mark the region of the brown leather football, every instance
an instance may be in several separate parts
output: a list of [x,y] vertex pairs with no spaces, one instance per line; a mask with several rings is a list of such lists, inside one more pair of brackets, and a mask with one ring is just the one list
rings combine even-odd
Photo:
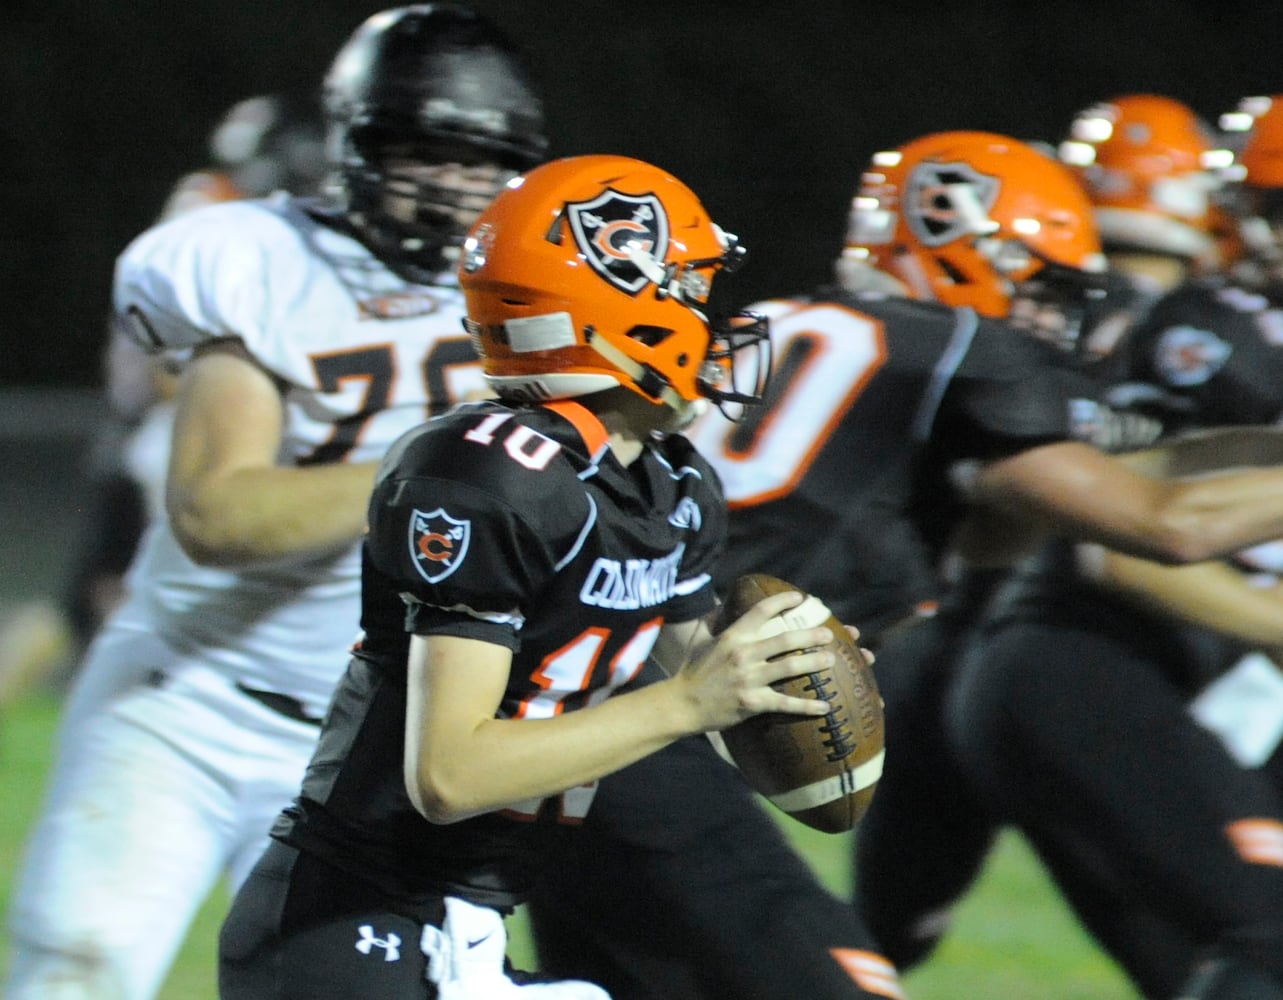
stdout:
[[[854,828],[867,810],[881,775],[884,756],[883,704],[868,659],[840,622],[819,599],[809,595],[803,603],[770,620],[767,629],[774,631],[827,626],[835,636],[832,645],[838,661],[833,667],[776,682],[773,687],[789,696],[827,700],[831,711],[822,717],[773,713],[758,715],[721,732],[728,752],[751,786],[783,811],[814,829],[835,834]],[[806,592],[767,574],[748,574],[735,580],[723,607],[723,622],[730,624],[765,597],[784,591]]]

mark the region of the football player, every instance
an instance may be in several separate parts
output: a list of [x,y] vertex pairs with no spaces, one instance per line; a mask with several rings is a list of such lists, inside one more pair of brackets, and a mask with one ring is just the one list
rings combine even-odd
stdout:
[[1230,264],[1235,279],[1276,299],[1280,295],[1279,286],[1283,284],[1283,213],[1278,195],[1283,186],[1283,94],[1245,97],[1234,111],[1220,116],[1222,135],[1237,156],[1229,174],[1234,182],[1226,213],[1235,228]]
[[[7,705],[43,681],[66,682],[59,673],[78,659],[102,622],[124,595],[124,576],[147,522],[162,505],[177,374],[172,362],[152,354],[109,324],[102,363],[107,418],[94,430],[85,477],[83,507],[66,589],[59,600],[36,600],[19,605],[0,627],[0,647],[8,650],[0,674],[0,706]],[[279,189],[302,195],[316,194],[326,166],[319,115],[283,94],[253,96],[235,104],[216,126],[209,139],[210,166],[186,175],[173,186],[160,215],[162,219],[218,201],[265,196]]]
[[1220,266],[1220,248],[1215,232],[1221,217],[1218,201],[1233,153],[1218,141],[1214,131],[1192,108],[1174,98],[1152,94],[1125,94],[1084,108],[1073,120],[1057,149],[1060,160],[1072,168],[1087,190],[1113,281],[1090,324],[1085,348],[1097,357],[1110,354],[1120,339],[1143,318],[1154,300],[1198,274],[1216,272]]
[[[909,689],[952,655],[989,581],[971,576],[973,589],[946,591],[936,561],[970,506],[988,502],[1047,524],[1173,562],[1201,560],[1272,534],[1279,517],[1279,470],[1172,480],[1140,474],[1100,450],[1098,443],[1136,446],[1153,440],[1151,422],[1118,419],[1094,400],[1095,384],[1066,363],[1088,290],[1104,265],[1088,202],[1067,168],[1015,140],[983,133],[949,133],[876,156],[856,200],[855,239],[839,265],[843,286],[752,307],[771,319],[775,367],[767,400],[734,424],[713,413],[691,433],[723,479],[731,509],[730,543],[717,571],[723,582],[746,570],[768,570],[820,596],[876,649],[887,708],[887,769],[858,842],[885,798],[914,778],[895,769],[923,759],[905,752],[905,743],[932,739],[941,727],[938,699],[917,729]],[[758,850],[722,812],[738,788],[694,743],[679,743],[602,780],[581,837],[532,899],[531,913],[542,960],[552,969],[587,969],[618,998],[828,996],[901,994],[875,944],[845,945],[822,905],[795,892],[792,880],[745,863]],[[924,817],[932,846],[956,833],[962,856],[972,858],[972,835],[986,845],[994,827],[970,811],[975,802],[947,780],[959,771],[941,749],[942,768],[925,772],[931,794]],[[890,906],[906,891],[926,914],[955,887],[933,885],[934,872],[953,877],[955,865],[914,851],[909,837],[881,871]],[[808,980],[783,981],[779,954],[813,954]],[[785,947],[763,922],[782,913],[803,932]],[[957,612],[923,615],[947,593]],[[820,977],[841,965],[851,981]],[[1005,570],[1007,553],[991,551],[985,555]],[[996,319],[1016,311],[1024,328]],[[905,663],[903,681],[886,659]]]
[[[1112,769],[1099,758],[1108,756],[1107,743],[1092,742],[1092,753],[1082,753],[1081,740],[1066,738],[1069,725],[1056,726],[1048,719],[1061,703],[1068,703],[1101,726],[1107,718],[1119,719],[1118,732],[1125,732],[1137,722],[1121,710],[1112,715],[1094,694],[1107,691],[1117,693],[1117,686],[1096,685],[1094,676],[1079,685],[1090,690],[1086,697],[1062,684],[1052,697],[1048,672],[1029,670],[1029,663],[1042,662],[1045,649],[1053,649],[1066,660],[1079,658],[1082,646],[1062,636],[1041,635],[1041,642],[1026,641],[1017,653],[1005,650],[1005,673],[993,670],[994,653],[987,629],[972,645],[975,651],[969,667],[957,668],[954,650],[935,656],[921,653],[923,633],[918,633],[919,651],[908,642],[884,649],[879,660],[888,707],[888,733],[898,719],[900,732],[913,734],[901,743],[898,759],[890,747],[887,770],[858,842],[857,898],[862,912],[888,953],[905,964],[920,960],[943,930],[952,892],[960,892],[977,869],[992,827],[984,812],[990,808],[1001,818],[1012,816],[1010,802],[990,794],[979,803],[962,791],[969,783],[951,762],[956,748],[936,737],[947,714],[943,709],[956,672],[961,668],[964,685],[976,677],[975,687],[984,690],[987,683],[994,691],[988,700],[955,723],[959,740],[965,738],[971,763],[1010,758],[1013,769],[1026,768],[1027,784],[1039,786],[1025,803],[1032,811],[1054,786],[1059,797],[1067,786],[1080,792],[1089,757],[1100,779],[1097,788],[1110,783],[1104,774],[1133,776],[1144,768]],[[1267,974],[1250,966],[1254,959],[1249,949],[1226,948],[1220,963],[1204,978],[1201,970],[1191,971],[1212,942],[1175,932],[1144,959],[1160,969],[1164,985],[1153,996],[1165,996],[1192,977],[1182,996],[1232,996],[1239,975],[1252,980]],[[1066,769],[1074,772],[1077,785],[1067,778],[1058,785],[1046,779],[1048,746],[1033,739],[1017,740],[1005,727],[1020,729],[1026,719],[1015,697],[1005,701],[995,692],[1015,688],[1018,679],[1027,680],[1026,688],[1039,690],[1046,696],[1040,704],[1042,727],[1031,721],[1027,725],[1048,743],[1057,742]],[[1273,812],[1268,795],[1263,795],[1259,782],[1226,780],[1220,787],[1224,798],[1222,808],[1239,810],[1230,817],[1254,828],[1258,821],[1268,824]],[[1110,881],[1094,855],[1074,856],[1063,847],[1071,832],[1084,830],[1087,819],[1074,828],[1067,822],[1057,826],[1053,812],[1043,826],[1057,829],[1061,837],[1059,854],[1033,837],[1059,878],[1064,876],[1067,859],[1080,871],[1096,875],[1112,892],[1120,883]],[[894,261],[901,246],[911,246],[897,270],[909,276],[918,270],[931,275],[930,265],[911,258],[922,253],[939,255],[939,246],[919,244],[933,232],[924,225],[900,242],[874,242],[873,259]],[[1235,940],[1235,931],[1259,936],[1261,916],[1246,899],[1241,905],[1221,907],[1223,940]],[[953,280],[956,275],[969,273],[954,260],[953,272],[934,272],[943,278],[933,295],[966,302],[975,290]],[[1206,738],[1179,712],[1167,717],[1175,734],[1166,746],[1185,738],[1205,751]],[[1154,844],[1153,831],[1137,821],[1134,842],[1118,853],[1135,861],[1136,852]],[[1117,905],[1123,893],[1113,893],[1114,908],[1104,910],[1116,927],[1138,912],[1134,906],[1125,910]],[[1171,704],[1171,697],[1144,706],[1143,699],[1127,699],[1125,707],[1143,715],[1148,710],[1162,716],[1157,706]],[[1153,942],[1151,913],[1144,913],[1145,924],[1132,927],[1132,941]],[[970,778],[1002,786],[1000,769],[981,765]],[[956,617],[958,600],[976,584],[976,573],[966,575],[969,586],[955,590],[946,608]],[[1204,776],[1226,770],[1227,759],[1213,747],[1209,754],[1215,763],[1204,766]],[[1072,811],[1090,797],[1084,793],[1061,797],[1062,812]],[[1177,647],[1171,626],[1160,629],[1154,642],[1168,649]],[[1171,887],[1150,868],[1150,895],[1168,893]],[[1064,535],[1082,536],[1082,528],[1057,518],[1051,524]],[[1079,884],[1071,896],[1077,906],[1099,906],[1101,898],[1086,899]],[[1074,607],[1073,620],[1081,624],[1091,619],[1068,599],[1062,607]],[[1144,624],[1133,623],[1134,629],[1124,631],[1138,643],[1145,632]],[[1153,768],[1165,766],[1142,751],[1131,755],[1132,762],[1144,756]],[[913,873],[893,884],[887,872],[907,870]],[[1013,300],[1010,312],[1015,316],[1041,314],[1035,310],[1019,310]],[[894,204],[895,183],[882,200]],[[1105,673],[1099,648],[1094,667]],[[1268,882],[1270,874],[1248,874]],[[942,802],[934,787],[950,797]],[[1219,829],[1211,829],[1211,840],[1219,837]],[[974,164],[974,159],[961,156],[957,159]],[[971,621],[980,606],[972,605]],[[931,626],[939,629],[942,615]],[[1004,788],[1012,796],[1014,785]],[[1099,796],[1091,800],[1099,807]],[[1144,986],[1155,987],[1153,979]]]
[[272,93],[251,96],[236,102],[227,110],[208,138],[210,165],[182,177],[170,193],[161,215],[166,217],[211,203],[248,198],[260,198],[281,190],[299,194],[318,194],[328,170],[323,126],[317,108],[293,95]]
[[[1283,996],[1277,897],[1281,881],[1274,839],[1283,816],[1277,783],[1256,768],[1277,757],[1283,706],[1273,661],[1280,640],[1277,544],[1193,567],[1167,568],[1094,546],[1054,547],[1020,574],[983,636],[978,656],[964,668],[956,702],[958,740],[982,788],[1004,817],[1014,819],[1043,856],[1079,915],[1148,997],[1173,996],[1192,957],[1201,962],[1198,978],[1182,996]],[[1111,398],[1159,401],[1175,426],[1276,420],[1283,404],[1275,377],[1279,360],[1263,291],[1269,287],[1269,243],[1257,238],[1243,241],[1251,268],[1234,276],[1195,278],[1158,300],[1120,347],[1131,381],[1110,391]],[[1268,182],[1268,142],[1255,142],[1250,131],[1239,155],[1256,191],[1238,198],[1239,207],[1260,212]],[[1021,667],[1033,654],[1042,666],[1036,679]],[[1249,218],[1246,231],[1268,234],[1269,227]],[[1222,736],[1220,743],[1195,725],[1195,718]],[[1062,789],[1053,802],[1043,791],[1050,783]],[[1021,762],[1040,760],[1037,777]]]
[[[772,595],[712,637],[713,569],[724,539],[726,513],[715,474],[680,433],[701,401],[752,405],[764,386],[734,391],[737,355],[766,336],[756,325],[711,326],[705,310],[715,277],[743,255],[682,182],[649,164],[614,155],[557,160],[526,173],[481,214],[467,243],[460,273],[471,331],[498,401],[461,407],[408,433],[393,446],[375,482],[363,571],[363,640],[337,690],[299,797],[272,830],[275,841],[239,891],[220,936],[220,996],[225,1000],[343,1000],[358,996],[501,1000],[521,997],[608,998],[604,991],[581,981],[528,984],[506,971],[503,915],[525,899],[546,855],[589,812],[598,779],[682,737],[721,729],[763,711],[820,715],[828,704],[781,694],[769,682],[833,664],[827,628],[795,628],[761,639],[763,625],[802,600],[796,592]],[[653,652],[671,676],[616,697]]]
[[[112,323],[104,360],[106,392],[112,416],[120,422],[125,435],[118,449],[119,468],[103,482],[104,503],[91,517],[82,561],[73,573],[71,602],[78,650],[82,650],[115,603],[123,596],[123,577],[146,524],[163,508],[165,475],[178,375],[173,361],[150,351]],[[210,167],[183,176],[172,189],[157,221],[223,201],[263,198],[282,190],[304,198],[318,195],[327,166],[319,112],[284,94],[268,94],[247,98],[233,105],[214,128],[209,139]]]
[[[1192,394],[1202,416],[1207,421],[1256,420],[1283,420],[1283,393],[1268,372],[1279,372],[1280,352],[1278,331],[1283,324],[1283,285],[1279,279],[1278,261],[1283,255],[1283,244],[1276,203],[1283,188],[1283,95],[1272,98],[1252,97],[1241,102],[1242,113],[1227,117],[1245,127],[1233,143],[1239,149],[1226,215],[1242,229],[1229,270],[1232,283],[1222,290],[1224,299],[1233,301],[1238,307],[1223,314],[1227,322],[1210,328],[1227,345],[1211,352],[1219,359],[1205,384],[1200,377],[1180,378],[1181,365],[1172,366],[1172,335],[1151,335],[1146,342],[1161,351],[1166,363],[1151,360],[1146,370],[1166,373],[1164,386],[1180,400]],[[1283,573],[1283,560],[1277,560],[1278,546],[1258,547],[1240,555],[1239,564],[1250,572]],[[1259,746],[1254,759],[1262,761],[1276,787],[1283,791],[1283,748],[1278,743]],[[1243,324],[1240,311],[1247,303],[1231,292],[1233,281],[1243,285],[1256,309],[1254,323]],[[1266,647],[1272,662],[1283,658],[1283,647],[1257,637],[1253,650]],[[1275,695],[1273,718],[1283,718],[1283,698]],[[1255,707],[1265,701],[1258,689],[1251,700]],[[1249,374],[1254,368],[1267,370],[1265,378]],[[1274,280],[1264,278],[1273,267]],[[1231,314],[1239,321],[1228,322]]]
[[1283,232],[1276,203],[1283,188],[1283,100],[1257,99],[1246,103],[1257,115],[1247,116],[1248,128],[1234,141],[1239,147],[1222,203],[1241,233],[1240,255],[1221,271],[1181,283],[1154,306],[1143,323],[1129,337],[1128,376],[1162,388],[1180,405],[1196,411],[1200,420],[1221,423],[1272,423],[1283,413],[1283,400],[1276,388],[1283,383],[1283,351],[1279,348],[1280,310],[1283,306],[1283,253],[1278,233]]
[[524,60],[492,26],[462,6],[446,3],[390,9],[370,17],[339,52],[326,79],[324,112],[338,185],[335,199],[311,200],[284,195],[221,203],[178,215],[137,237],[118,260],[114,292],[118,320],[149,348],[186,359],[168,471],[167,514],[151,526],[129,573],[129,595],[95,637],[67,701],[46,801],[30,835],[8,918],[14,955],[4,993],[9,999],[153,997],[193,916],[220,874],[238,884],[262,850],[273,818],[295,793],[359,622],[359,548],[376,461],[400,432],[472,394],[488,394],[475,353],[459,325],[464,305],[453,272],[466,228],[510,176],[543,160],[547,146],[540,99]]

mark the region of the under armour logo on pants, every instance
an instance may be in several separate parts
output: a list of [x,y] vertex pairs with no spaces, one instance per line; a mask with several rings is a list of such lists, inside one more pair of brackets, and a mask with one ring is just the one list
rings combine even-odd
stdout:
[[384,962],[398,961],[400,955],[399,948],[401,944],[401,939],[396,933],[389,933],[386,938],[375,937],[373,926],[366,923],[358,928],[361,938],[355,945],[356,949],[367,956],[376,947],[384,949]]

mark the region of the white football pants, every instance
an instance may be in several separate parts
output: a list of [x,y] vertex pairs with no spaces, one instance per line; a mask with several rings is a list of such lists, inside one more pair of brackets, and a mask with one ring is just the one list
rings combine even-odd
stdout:
[[109,628],[92,645],[65,708],[43,810],[30,833],[7,921],[14,952],[3,996],[8,1000],[150,1000],[156,995],[195,915],[220,875],[226,872],[234,890],[266,847],[268,831],[280,810],[295,798],[319,728],[281,716],[240,692],[226,678],[184,659],[152,635]]

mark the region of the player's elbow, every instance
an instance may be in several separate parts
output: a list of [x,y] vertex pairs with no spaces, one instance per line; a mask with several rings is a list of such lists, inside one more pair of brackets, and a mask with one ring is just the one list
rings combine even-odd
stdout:
[[171,530],[181,549],[194,562],[205,567],[233,568],[248,561],[246,549],[231,530],[230,519],[222,512],[190,500],[176,500],[171,497],[167,507]]
[[421,791],[419,796],[412,797],[417,811],[429,822],[435,825],[449,825],[468,818],[472,813],[461,810],[444,798]]
[[225,549],[216,538],[201,529],[201,525],[186,519],[170,517],[174,535],[184,553],[197,565],[215,567],[226,567],[230,562],[227,557]]
[[429,822],[438,825],[446,825],[462,821],[480,812],[462,789],[457,789],[443,776],[423,767],[415,767],[406,774],[406,790],[413,806]]

